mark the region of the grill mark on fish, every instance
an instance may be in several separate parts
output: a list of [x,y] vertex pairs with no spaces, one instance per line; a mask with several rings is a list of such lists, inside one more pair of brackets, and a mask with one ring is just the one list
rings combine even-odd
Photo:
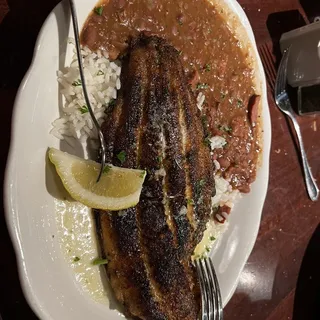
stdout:
[[[119,99],[122,110],[114,109],[118,116],[112,115],[111,119],[119,119],[115,124],[107,120],[106,131],[111,125],[113,133],[109,135],[113,141],[108,142],[108,150],[113,150],[113,163],[120,165],[116,155],[122,150],[126,152],[126,159],[122,166],[147,169],[148,174],[143,187],[139,204],[135,208],[124,210],[125,215],[101,211],[97,217],[100,223],[100,241],[105,256],[111,257],[106,269],[117,298],[124,305],[130,314],[143,319],[196,320],[199,309],[199,288],[191,262],[191,255],[201,234],[201,217],[207,222],[208,203],[214,184],[202,186],[208,192],[208,196],[203,196],[201,192],[196,192],[196,182],[198,177],[204,177],[210,170],[210,157],[209,150],[202,147],[203,134],[198,124],[193,126],[192,122],[201,123],[197,113],[195,98],[187,84],[186,79],[176,51],[163,40],[155,37],[148,38],[142,37],[134,41],[122,71],[123,86]],[[186,203],[186,198],[189,194],[196,200],[203,197],[202,203],[194,207]],[[164,177],[157,174],[160,169],[166,173]],[[190,116],[196,117],[190,122]],[[159,156],[164,158],[157,162]]]

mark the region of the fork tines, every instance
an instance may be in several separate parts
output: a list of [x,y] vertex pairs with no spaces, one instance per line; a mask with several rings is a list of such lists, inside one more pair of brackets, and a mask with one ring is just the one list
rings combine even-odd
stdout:
[[262,62],[266,75],[267,80],[271,90],[274,92],[277,73],[276,71],[275,60],[273,56],[272,51],[267,43],[262,43],[264,44],[259,45],[258,49]]
[[195,260],[195,264],[198,274],[201,292],[201,306],[202,320],[223,320],[223,312],[221,294],[219,285],[213,264],[210,258],[206,258]]

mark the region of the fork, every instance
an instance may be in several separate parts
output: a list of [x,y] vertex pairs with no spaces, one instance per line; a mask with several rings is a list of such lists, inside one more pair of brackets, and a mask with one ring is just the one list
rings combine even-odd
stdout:
[[272,92],[274,92],[276,79],[276,73],[275,62],[272,54],[269,48],[269,47],[268,43],[262,43],[258,48],[259,53],[262,61],[268,82],[269,85]]
[[223,320],[223,311],[221,295],[220,289],[218,281],[214,267],[210,257],[206,257],[194,261],[199,279],[200,284],[201,296],[201,320]]
[[277,75],[275,86],[275,99],[276,103],[280,110],[284,113],[290,118],[292,122],[298,138],[300,149],[303,167],[306,185],[309,196],[312,201],[316,201],[319,196],[319,190],[316,183],[311,171],[306,155],[300,128],[299,124],[297,121],[293,110],[286,90],[287,78],[288,60],[290,52],[290,47],[285,50],[282,57]]
[[106,145],[104,137],[99,124],[95,116],[92,108],[87,90],[84,73],[82,59],[80,43],[80,39],[78,25],[76,10],[75,5],[73,0],[69,0],[73,26],[75,40],[77,56],[79,66],[79,70],[82,87],[84,96],[89,113],[96,128],[98,133],[100,143],[101,153],[101,165],[99,173],[96,182],[98,183],[101,177],[105,165],[105,161]]

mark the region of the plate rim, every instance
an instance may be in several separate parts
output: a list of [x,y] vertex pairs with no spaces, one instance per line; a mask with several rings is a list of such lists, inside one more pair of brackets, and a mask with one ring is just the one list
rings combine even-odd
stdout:
[[23,251],[19,234],[19,220],[13,217],[16,215],[16,207],[11,203],[13,199],[11,188],[12,177],[14,172],[15,164],[14,153],[15,155],[15,133],[14,124],[18,115],[19,110],[18,107],[18,102],[23,94],[24,88],[28,82],[32,72],[34,69],[41,42],[44,35],[45,29],[48,22],[57,10],[62,4],[60,1],[51,11],[47,16],[42,24],[36,39],[30,64],[19,86],[13,103],[11,123],[10,143],[5,170],[3,195],[4,203],[4,212],[6,224],[14,250],[18,272],[18,276],[23,294],[31,309],[40,319],[51,320],[55,320],[40,307],[41,304],[37,302],[37,297],[34,293],[30,284],[25,266],[26,263],[23,256]]

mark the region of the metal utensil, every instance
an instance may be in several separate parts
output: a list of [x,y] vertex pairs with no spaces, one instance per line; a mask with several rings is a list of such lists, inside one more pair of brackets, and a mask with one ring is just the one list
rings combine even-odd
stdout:
[[276,75],[277,74],[275,66],[275,62],[271,52],[270,47],[268,43],[262,43],[258,48],[259,53],[263,64],[267,80],[270,88],[273,93],[275,89]]
[[288,116],[291,120],[294,126],[296,133],[299,142],[304,172],[306,185],[309,196],[312,201],[316,201],[319,196],[319,190],[316,183],[311,171],[306,155],[300,128],[299,124],[296,119],[288,95],[286,91],[287,77],[287,68],[289,55],[290,51],[290,47],[284,51],[277,75],[275,87],[275,99],[276,103],[280,110]]
[[72,18],[74,33],[76,48],[79,67],[80,76],[83,90],[84,96],[88,109],[89,113],[96,128],[98,133],[100,143],[101,151],[101,166],[99,174],[97,180],[99,183],[105,164],[105,156],[106,146],[105,142],[104,137],[99,124],[93,112],[90,102],[87,90],[86,85],[83,68],[82,58],[81,54],[80,39],[78,26],[76,10],[75,5],[73,0],[69,0],[70,7]]
[[201,320],[223,320],[223,311],[221,295],[220,289],[218,281],[214,267],[210,257],[199,259],[194,261],[199,279],[201,292]]

